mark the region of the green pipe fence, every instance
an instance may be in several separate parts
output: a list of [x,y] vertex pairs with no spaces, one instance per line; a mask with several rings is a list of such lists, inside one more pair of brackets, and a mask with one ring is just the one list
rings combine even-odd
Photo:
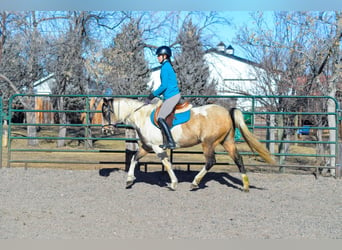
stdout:
[[[9,98],[8,119],[8,133],[7,164],[8,168],[14,164],[23,164],[27,166],[31,164],[86,164],[109,164],[113,165],[126,164],[126,170],[129,159],[124,144],[128,142],[137,143],[139,139],[134,137],[124,137],[122,131],[131,127],[123,124],[118,130],[120,134],[107,137],[101,134],[101,124],[93,124],[90,119],[100,112],[89,105],[92,98],[100,99],[109,96],[97,95],[14,95]],[[236,102],[244,107],[243,111],[246,123],[252,132],[264,143],[270,148],[275,146],[278,150],[273,150],[272,154],[278,161],[280,170],[287,168],[296,168],[300,169],[313,168],[325,168],[332,169],[336,167],[338,147],[338,125],[341,119],[339,106],[336,99],[324,96],[211,96],[182,96],[190,101],[194,98],[204,98],[210,102],[217,102],[221,103]],[[309,136],[300,138],[296,137],[296,131],[302,128],[301,119],[306,116],[315,117],[319,119],[325,119],[329,116],[333,116],[337,125],[333,127],[321,126],[311,126],[310,131],[332,132],[336,134],[334,140],[327,139],[321,140],[313,139]],[[335,106],[335,112],[327,112],[323,110],[292,110],[288,112],[280,111],[270,111],[265,109],[265,103],[281,102],[285,100],[301,100],[306,102],[325,103],[331,100]],[[15,106],[19,98],[25,98],[33,107],[39,97],[50,103],[55,103],[62,99],[67,100],[71,103],[75,103],[73,108],[58,110],[56,104],[51,108],[28,108],[22,109]],[[170,151],[170,159],[174,165],[186,165],[189,171],[191,165],[204,165],[204,161],[185,161],[177,160],[177,155],[188,154],[197,155],[203,152],[189,148],[189,150],[177,149]],[[290,145],[290,149],[294,145],[300,145],[309,149],[319,145],[325,147],[332,145],[336,148],[334,154],[327,150],[320,153],[292,152],[279,150],[286,144]],[[50,117],[50,121],[33,119],[27,122],[30,113],[35,114],[41,114],[45,117]],[[161,165],[160,161],[147,161],[143,158],[139,165],[145,166],[145,172],[148,165]],[[295,139],[286,139],[279,137],[279,133],[284,131],[290,132]],[[121,96],[110,96],[114,98],[122,97],[143,99],[147,95],[119,95]],[[331,163],[323,166],[313,163],[312,158],[316,159],[320,158]],[[26,114],[26,121],[13,121],[17,114]],[[239,151],[245,157],[258,157],[255,153],[248,151]],[[256,163],[252,163],[245,166],[270,167],[262,162]],[[85,113],[85,122],[81,122],[75,118]],[[65,141],[64,146],[59,147],[55,146],[59,140]],[[273,115],[278,124],[270,124],[270,119]],[[114,154],[118,154],[121,160],[111,160]],[[228,153],[217,150],[215,155],[225,155]],[[237,144],[243,144],[243,138],[236,138]],[[229,165],[229,163],[218,161],[216,165]],[[280,124],[278,120],[280,117],[286,123]],[[67,119],[65,123],[61,122],[64,115]],[[43,154],[48,154],[52,157],[42,157]],[[35,131],[28,136],[29,129]],[[108,145],[108,140],[116,146]],[[293,123],[296,118],[298,124]],[[0,116],[1,125],[3,116]],[[273,134],[274,139],[268,135]],[[101,159],[104,154],[108,155]],[[301,108],[311,108],[303,106]],[[287,160],[292,158],[296,160]]]

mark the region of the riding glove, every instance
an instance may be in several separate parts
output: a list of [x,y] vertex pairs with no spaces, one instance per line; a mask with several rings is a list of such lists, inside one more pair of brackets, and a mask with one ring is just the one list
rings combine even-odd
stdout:
[[151,94],[145,99],[144,103],[146,104],[150,104],[152,99],[156,96],[153,95],[153,93],[149,93]]

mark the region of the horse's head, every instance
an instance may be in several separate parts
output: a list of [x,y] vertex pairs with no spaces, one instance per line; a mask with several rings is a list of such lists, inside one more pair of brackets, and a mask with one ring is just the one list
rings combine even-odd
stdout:
[[103,98],[102,111],[102,133],[106,135],[112,135],[114,134],[117,123],[117,118],[114,112],[113,105],[114,99],[112,98]]

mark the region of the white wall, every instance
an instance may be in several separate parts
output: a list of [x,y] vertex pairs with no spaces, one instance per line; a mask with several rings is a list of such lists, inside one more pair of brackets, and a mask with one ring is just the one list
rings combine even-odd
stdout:
[[211,52],[205,55],[205,59],[208,64],[210,72],[210,77],[218,81],[217,91],[221,94],[228,95],[237,95],[236,93],[232,93],[231,89],[236,90],[233,92],[249,92],[255,85],[256,79],[254,71],[253,66],[243,62]]
[[150,80],[147,84],[150,89],[152,87],[153,90],[155,90],[159,87],[161,83],[160,78],[160,69],[158,70],[152,71],[150,78]]
[[34,84],[33,82],[34,89],[34,93],[37,94],[47,94],[45,95],[51,94],[51,89],[56,83],[56,81],[53,74],[50,74],[50,75],[37,81]]

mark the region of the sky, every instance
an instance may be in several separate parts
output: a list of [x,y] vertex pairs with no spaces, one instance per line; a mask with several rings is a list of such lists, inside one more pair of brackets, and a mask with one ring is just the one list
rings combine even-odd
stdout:
[[[232,45],[234,49],[234,54],[239,57],[246,58],[245,52],[239,45],[234,43],[235,38],[239,28],[244,24],[251,24],[252,22],[250,19],[250,11],[225,11],[219,13],[221,17],[223,16],[228,19],[231,23],[231,25],[223,25],[215,24],[215,36],[211,37],[212,33],[211,31],[204,31],[201,36],[210,36],[209,45],[207,44],[206,48],[211,48],[210,46],[215,47],[218,43],[223,42],[227,46]],[[155,67],[160,66],[154,55],[150,55],[151,51],[146,49],[146,55],[151,67]],[[273,11],[263,11],[264,16],[271,17]],[[158,45],[158,40],[153,44]],[[159,43],[159,45],[165,45],[160,43]]]
[[219,11],[226,10],[305,10],[342,10],[342,1],[338,0],[253,0],[177,0],[171,0],[167,1],[155,0],[93,0],[89,1],[79,0],[0,0],[0,10],[75,10],[73,9],[81,10],[215,10]]
[[[177,10],[192,11],[196,10],[201,11],[225,11],[232,20],[232,26],[225,26],[218,30],[218,39],[212,43],[223,41],[227,46],[230,45],[237,31],[233,26],[239,26],[248,21],[249,17],[249,12],[260,10],[261,11],[288,10],[342,10],[342,0],[252,0],[201,0],[170,0],[166,1],[158,0],[94,0],[89,1],[79,0],[0,0],[0,11],[3,10],[106,10],[110,11],[133,10],[168,11]],[[244,57],[242,50],[232,44],[235,49],[235,54],[239,56]]]
[[250,18],[250,12],[252,11],[228,11],[224,13],[226,14],[226,15],[231,21],[232,25],[228,26],[226,25],[221,27],[218,32],[217,35],[217,45],[220,41],[224,42],[226,46],[232,45],[233,46],[235,50],[235,55],[243,57],[244,52],[237,46],[233,43],[233,39],[234,39],[238,31],[238,28],[245,24],[251,23]]

